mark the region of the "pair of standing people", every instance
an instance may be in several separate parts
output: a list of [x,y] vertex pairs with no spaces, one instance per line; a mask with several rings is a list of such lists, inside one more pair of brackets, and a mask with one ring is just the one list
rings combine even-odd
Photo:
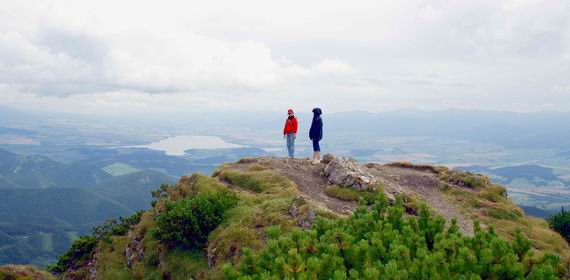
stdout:
[[[323,124],[321,116],[323,111],[319,108],[315,108],[312,110],[313,114],[313,118],[310,130],[309,131],[309,137],[312,142],[313,146],[313,163],[316,164],[320,162],[320,142],[323,136]],[[283,132],[284,136],[286,140],[289,157],[293,159],[295,149],[294,144],[296,137],[298,129],[298,121],[294,114],[293,110],[289,108],[288,115]]]

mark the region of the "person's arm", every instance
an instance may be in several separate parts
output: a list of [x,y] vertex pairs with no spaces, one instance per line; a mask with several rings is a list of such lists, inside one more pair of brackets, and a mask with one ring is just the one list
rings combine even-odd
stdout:
[[286,135],[287,121],[286,119],[283,131],[283,136],[285,139]]
[[294,133],[294,137],[295,139],[298,131],[298,121],[295,117],[293,120],[293,128],[292,132]]
[[323,123],[321,118],[319,121],[319,140],[322,140],[323,136]]

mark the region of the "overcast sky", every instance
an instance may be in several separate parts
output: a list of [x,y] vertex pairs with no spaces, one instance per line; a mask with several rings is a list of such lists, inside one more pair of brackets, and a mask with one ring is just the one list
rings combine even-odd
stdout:
[[24,109],[36,109],[86,113],[124,113],[226,110],[286,110],[289,106],[302,111],[320,105],[326,112],[359,110],[384,111],[402,108],[440,109],[459,108],[519,111],[559,110],[570,111],[570,0],[560,0],[369,1],[297,0],[278,1],[257,0],[160,1],[0,0],[0,105]]

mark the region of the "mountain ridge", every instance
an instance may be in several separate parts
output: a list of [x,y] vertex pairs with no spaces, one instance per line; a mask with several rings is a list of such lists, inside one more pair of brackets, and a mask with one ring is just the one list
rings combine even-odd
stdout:
[[[525,216],[523,212],[508,199],[504,188],[491,183],[487,177],[467,172],[454,171],[443,167],[402,163],[361,165],[349,159],[327,156],[322,164],[312,165],[308,159],[291,159],[264,157],[243,159],[235,163],[224,164],[210,177],[199,175],[181,178],[176,185],[163,187],[154,194],[156,199],[153,209],[144,213],[128,226],[130,230],[121,235],[107,235],[111,242],[93,240],[95,247],[76,260],[59,267],[60,276],[66,279],[184,279],[191,277],[198,279],[224,279],[229,274],[229,266],[237,266],[248,258],[248,250],[261,253],[266,247],[268,237],[276,226],[286,231],[311,233],[310,229],[323,218],[332,221],[350,219],[364,210],[357,205],[376,201],[369,194],[381,194],[395,205],[401,203],[407,219],[423,219],[424,206],[443,216],[441,221],[449,227],[456,227],[467,238],[480,238],[481,230],[476,222],[475,228],[467,226],[470,222],[479,221],[482,227],[510,242],[518,242],[521,235],[528,239],[533,252],[529,257],[538,263],[552,252],[560,256],[559,276],[567,274],[570,249],[561,236],[550,230],[544,220]],[[211,193],[233,192],[240,200],[235,209],[229,210],[223,222],[210,234],[203,249],[187,250],[158,241],[154,233],[158,225],[156,219],[176,203]]]

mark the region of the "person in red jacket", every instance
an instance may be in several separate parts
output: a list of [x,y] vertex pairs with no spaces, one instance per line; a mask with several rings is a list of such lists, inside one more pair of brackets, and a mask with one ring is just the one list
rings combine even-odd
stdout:
[[294,144],[296,137],[298,129],[298,123],[297,118],[296,118],[292,109],[288,109],[288,116],[285,122],[285,124],[283,132],[284,137],[286,140],[289,157],[292,158],[294,157]]

